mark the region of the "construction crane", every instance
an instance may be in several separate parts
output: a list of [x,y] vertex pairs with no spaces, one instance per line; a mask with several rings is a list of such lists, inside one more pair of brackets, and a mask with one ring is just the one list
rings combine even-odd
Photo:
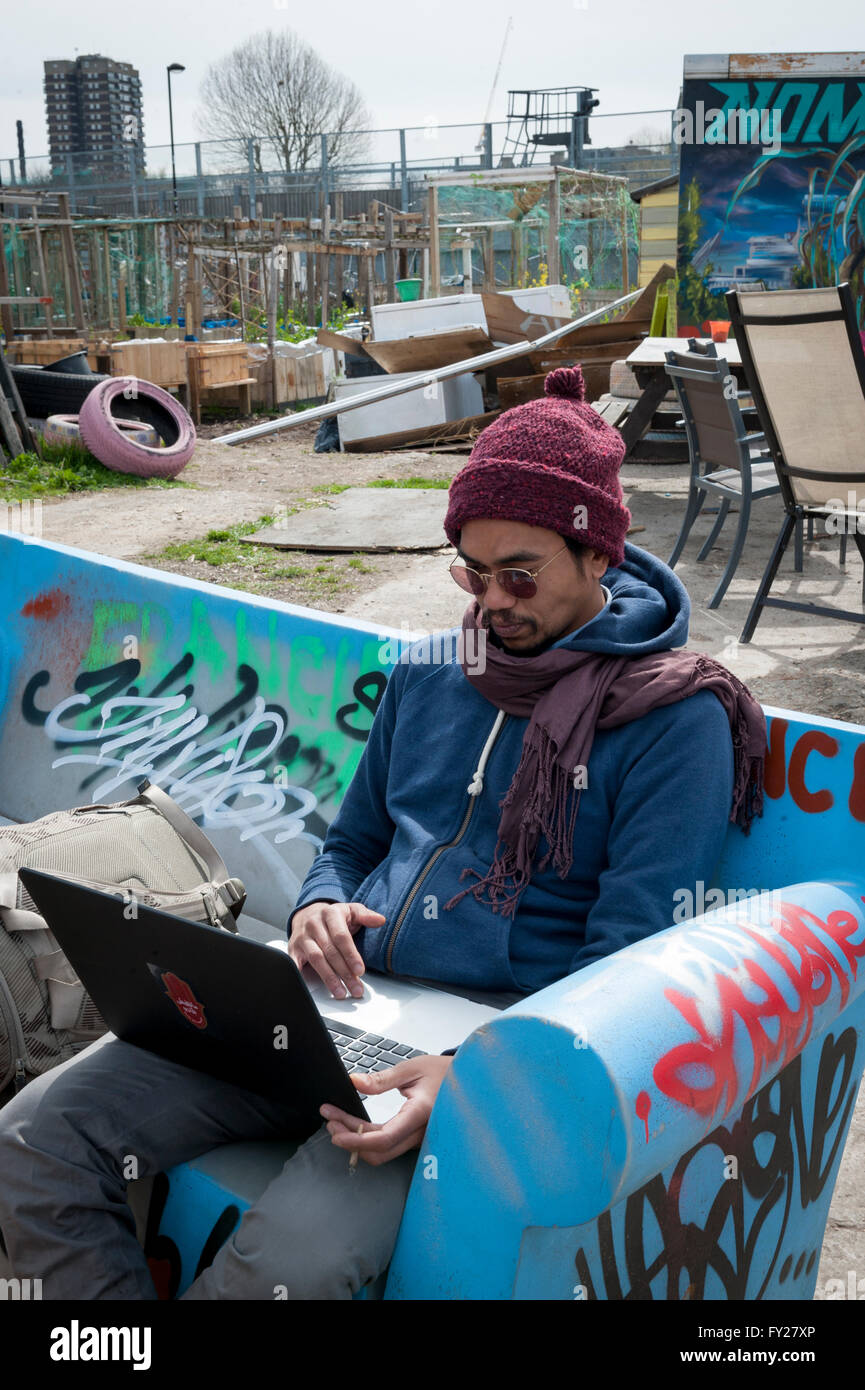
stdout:
[[478,142],[475,147],[476,151],[481,151],[485,148],[486,138],[486,129],[489,123],[495,94],[499,79],[509,35],[513,26],[513,17],[509,16],[507,22],[498,61]]

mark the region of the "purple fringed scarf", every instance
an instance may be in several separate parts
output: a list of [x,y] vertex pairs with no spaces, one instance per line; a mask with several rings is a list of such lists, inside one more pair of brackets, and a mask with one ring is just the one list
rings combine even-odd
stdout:
[[[730,723],[734,752],[734,787],[730,819],[748,833],[753,818],[763,811],[763,763],[767,748],[766,721],[760,706],[737,676],[706,655],[678,649],[630,659],[555,647],[533,658],[514,657],[486,641],[484,671],[462,660],[464,673],[478,691],[498,709],[530,720],[524,739],[521,760],[503,802],[494,861],[484,877],[466,868],[480,881],[452,897],[444,906],[450,910],[470,891],[480,901],[485,887],[494,912],[514,916],[521,893],[529,882],[540,835],[545,837],[550,848],[536,867],[542,871],[551,859],[562,880],[572,867],[574,827],[581,793],[574,783],[575,769],[587,766],[596,729],[610,729],[642,717],[650,711],[682,700],[705,688],[714,692],[722,703]],[[475,600],[464,613],[462,629],[482,628],[480,606]]]

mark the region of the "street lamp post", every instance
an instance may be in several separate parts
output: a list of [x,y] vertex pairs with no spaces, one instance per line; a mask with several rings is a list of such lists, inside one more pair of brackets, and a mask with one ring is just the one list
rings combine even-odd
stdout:
[[173,199],[173,213],[176,219],[179,215],[175,159],[171,82],[171,73],[185,71],[185,66],[177,63],[173,63],[167,66],[167,74],[170,132],[172,175]]

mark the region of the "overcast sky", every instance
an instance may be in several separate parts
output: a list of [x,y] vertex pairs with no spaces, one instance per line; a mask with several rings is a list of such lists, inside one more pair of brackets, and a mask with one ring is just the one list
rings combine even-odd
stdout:
[[142,79],[146,145],[168,143],[165,65],[182,62],[187,70],[173,79],[176,142],[193,141],[201,136],[195,119],[199,85],[209,64],[258,31],[291,27],[359,86],[379,126],[480,122],[484,117],[509,13],[514,18],[490,118],[504,119],[507,89],[583,85],[598,87],[604,112],[675,106],[685,53],[865,50],[862,0],[725,0],[720,4],[674,4],[667,0],[548,0],[545,4],[484,0],[329,0],[306,4],[268,0],[209,0],[191,5],[165,0],[123,4],[116,0],[42,0],[5,7],[0,62],[0,158],[16,154],[15,120],[23,119],[27,152],[32,156],[48,153],[42,82],[44,61],[94,52],[137,66]]

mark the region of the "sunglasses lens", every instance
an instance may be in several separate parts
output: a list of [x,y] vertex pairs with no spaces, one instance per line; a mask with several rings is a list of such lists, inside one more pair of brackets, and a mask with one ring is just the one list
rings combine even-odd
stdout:
[[485,586],[483,581],[476,571],[461,565],[452,565],[450,569],[450,573],[457,584],[466,591],[476,596],[483,595]]
[[527,572],[522,570],[513,569],[499,572],[498,577],[502,587],[508,595],[519,598],[530,598],[537,592],[537,586],[535,581]]

